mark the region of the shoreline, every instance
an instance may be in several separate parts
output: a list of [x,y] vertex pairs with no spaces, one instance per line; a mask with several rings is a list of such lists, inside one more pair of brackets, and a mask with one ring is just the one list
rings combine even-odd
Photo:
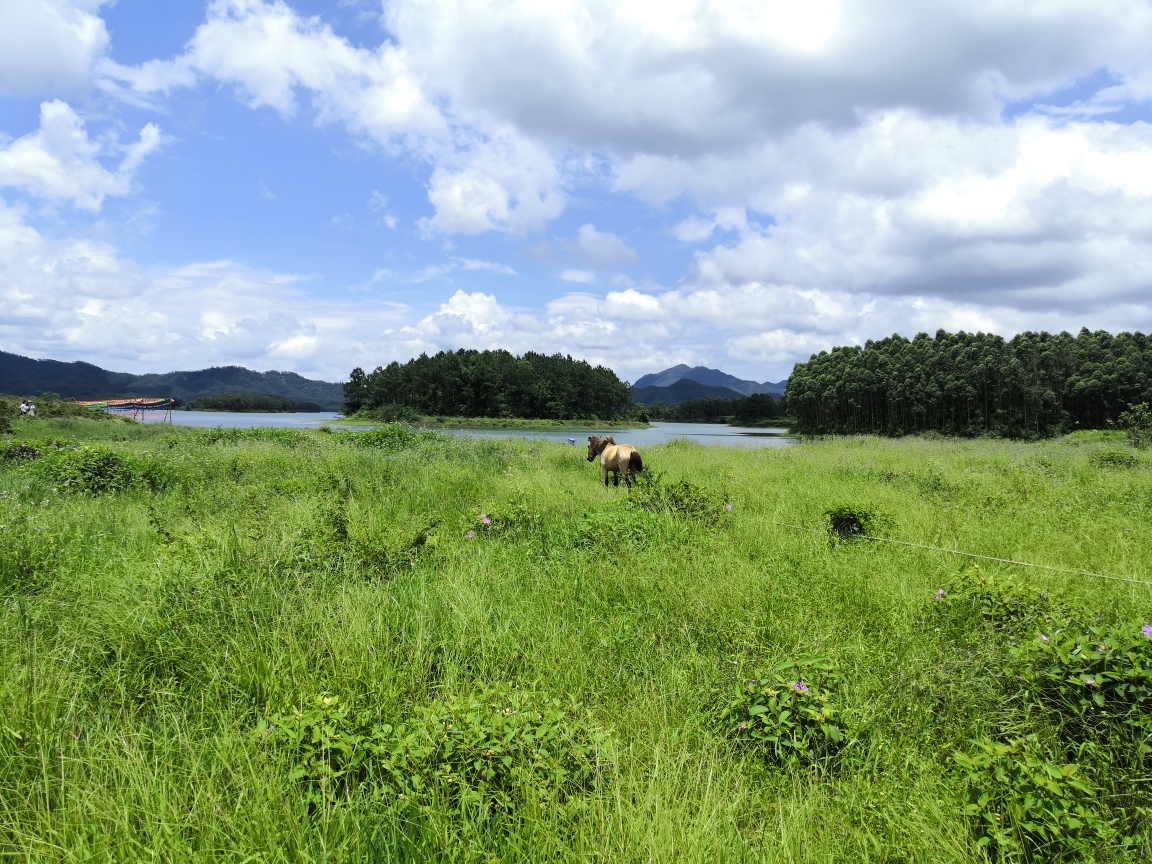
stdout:
[[[423,417],[415,421],[402,421],[403,425],[421,428],[500,429],[589,429],[600,430],[651,428],[651,424],[629,421],[553,420],[547,419],[505,418],[447,418]],[[345,426],[388,425],[388,421],[383,421],[364,418],[345,418],[329,421],[324,425]]]

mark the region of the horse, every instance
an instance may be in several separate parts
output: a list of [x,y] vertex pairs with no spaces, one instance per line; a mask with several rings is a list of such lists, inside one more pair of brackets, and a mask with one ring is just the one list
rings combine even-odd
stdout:
[[609,474],[612,473],[615,487],[619,485],[620,475],[624,476],[626,487],[630,489],[633,477],[644,470],[642,460],[638,451],[629,444],[617,445],[612,437],[589,436],[587,461],[591,462],[600,454],[601,466],[606,487],[609,480]]

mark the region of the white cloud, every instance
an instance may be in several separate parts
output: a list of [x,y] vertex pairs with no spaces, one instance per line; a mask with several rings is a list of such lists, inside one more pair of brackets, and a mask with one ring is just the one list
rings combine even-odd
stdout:
[[303,290],[294,276],[258,270],[225,261],[148,271],[122,256],[109,244],[78,238],[49,240],[24,223],[21,210],[0,201],[0,340],[9,352],[65,360],[82,359],[122,371],[151,372],[234,363],[257,369],[284,368],[339,381],[353,365],[367,363],[389,350],[385,332],[402,324],[410,315],[406,306],[375,301],[342,302],[312,297]]
[[122,149],[123,157],[116,171],[109,171],[100,164],[101,146],[89,138],[83,122],[68,104],[57,100],[40,104],[40,129],[12,142],[0,150],[0,187],[16,187],[42,198],[55,201],[70,201],[78,208],[98,210],[106,195],[122,196],[128,193],[134,173],[146,156],[158,149],[161,143],[160,129],[150,122],[141,131],[138,141]]
[[107,50],[109,38],[104,22],[96,13],[107,0],[5,0],[0,5],[0,94],[15,96],[34,96],[64,92],[81,93],[87,90],[92,64]]
[[565,269],[560,272],[560,277],[563,281],[579,283],[593,283],[597,281],[596,275],[593,271],[574,269]]
[[575,239],[570,245],[572,252],[580,262],[600,269],[604,269],[611,266],[638,264],[640,258],[636,250],[626,245],[620,237],[610,232],[600,232],[591,224],[584,224],[579,230]]

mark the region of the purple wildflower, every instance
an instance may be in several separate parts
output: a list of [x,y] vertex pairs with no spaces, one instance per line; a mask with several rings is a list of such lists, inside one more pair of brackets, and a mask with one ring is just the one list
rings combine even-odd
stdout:
[[731,504],[727,504],[726,507],[726,511],[730,512],[733,510],[733,506]]
[[746,729],[747,728],[746,724],[742,723],[738,723],[737,729],[742,731]]
[[470,539],[475,537],[475,531],[469,530],[465,536]]
[[806,695],[809,693],[809,689],[807,685],[800,681],[796,681],[791,684],[792,689],[798,692]]
[[485,517],[481,519],[482,524],[486,525],[490,525],[491,524],[491,520],[490,519]]
[[942,598],[946,595],[945,589],[941,588],[936,592],[935,596],[938,600]]
[[1090,678],[1085,680],[1085,686],[1090,687],[1096,687],[1098,686],[1094,679]]
[[1049,641],[1049,637],[1048,636],[1044,634],[1040,634],[1039,639],[1044,642],[1048,642]]
[[1145,637],[1152,638],[1152,625],[1146,623],[1142,628],[1142,632]]

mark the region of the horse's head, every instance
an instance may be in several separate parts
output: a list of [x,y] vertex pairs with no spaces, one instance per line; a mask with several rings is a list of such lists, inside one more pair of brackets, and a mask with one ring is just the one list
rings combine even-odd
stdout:
[[609,439],[602,438],[598,436],[588,436],[588,450],[587,461],[591,462],[602,452],[609,442]]

